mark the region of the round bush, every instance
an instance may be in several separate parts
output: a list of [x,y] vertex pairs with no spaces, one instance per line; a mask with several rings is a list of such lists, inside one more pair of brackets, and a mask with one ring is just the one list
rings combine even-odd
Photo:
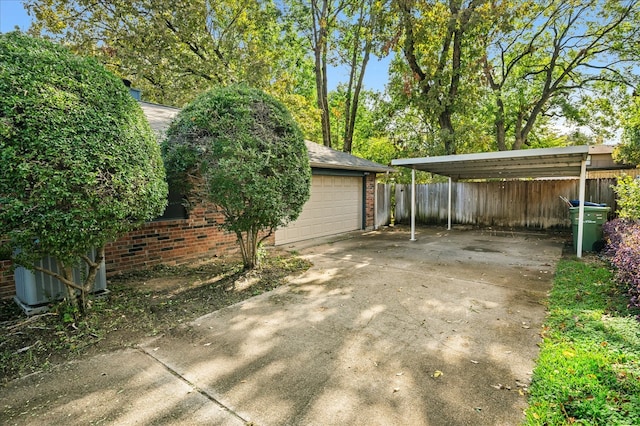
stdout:
[[0,180],[0,233],[12,248],[19,247],[22,251],[17,261],[35,260],[45,253],[66,262],[73,261],[92,248],[98,248],[141,223],[162,213],[166,202],[167,188],[159,146],[138,104],[129,94],[123,83],[95,60],[76,56],[61,46],[15,32],[0,35]]
[[[258,90],[242,86],[233,86],[211,90],[198,97],[181,111],[168,130],[165,151],[165,160],[170,180],[175,183],[188,182],[196,186],[190,188],[192,192],[200,192],[220,209],[225,218],[223,228],[236,233],[242,249],[246,268],[256,266],[255,249],[260,240],[277,228],[297,218],[309,196],[310,180],[311,176],[308,155],[302,133],[284,106],[274,98]],[[262,230],[263,236],[257,237]]]

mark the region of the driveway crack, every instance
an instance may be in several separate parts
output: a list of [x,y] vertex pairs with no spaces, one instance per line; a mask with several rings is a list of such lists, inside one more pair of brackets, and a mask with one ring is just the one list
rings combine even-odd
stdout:
[[217,399],[206,391],[187,379],[174,369],[165,363],[151,352],[143,347],[138,346],[134,347],[140,352],[146,355],[162,366],[168,372],[186,384],[201,395],[235,418],[246,424],[252,424],[247,420],[245,419],[232,409]]

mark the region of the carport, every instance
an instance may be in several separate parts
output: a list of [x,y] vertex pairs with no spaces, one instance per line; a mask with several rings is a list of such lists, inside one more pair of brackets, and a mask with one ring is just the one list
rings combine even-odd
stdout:
[[592,146],[584,146],[532,149],[516,151],[507,151],[415,158],[397,159],[392,161],[391,165],[412,168],[411,219],[411,240],[415,242],[415,171],[420,170],[449,177],[448,210],[448,229],[451,229],[451,182],[462,180],[493,179],[523,179],[570,177],[579,177],[579,215],[577,249],[577,256],[582,258],[583,224],[584,216],[585,184],[588,171],[620,169],[632,167],[615,163],[612,158],[613,147],[604,145]]

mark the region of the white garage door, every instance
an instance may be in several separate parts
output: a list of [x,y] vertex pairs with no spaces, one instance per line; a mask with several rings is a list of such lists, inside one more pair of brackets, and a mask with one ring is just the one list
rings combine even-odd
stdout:
[[344,176],[312,175],[312,181],[310,198],[304,206],[299,218],[287,226],[276,231],[275,240],[277,245],[361,229],[362,225],[362,177]]

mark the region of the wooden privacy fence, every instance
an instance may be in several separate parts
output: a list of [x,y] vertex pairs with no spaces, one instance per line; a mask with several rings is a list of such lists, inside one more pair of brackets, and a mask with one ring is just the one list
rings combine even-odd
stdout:
[[392,209],[392,191],[395,185],[389,184],[382,184],[378,183],[376,186],[376,202],[375,223],[374,225],[376,229],[382,226],[388,225],[391,221]]
[[[548,229],[570,227],[570,218],[567,205],[561,201],[560,196],[570,199],[578,199],[579,179],[559,180],[504,181],[484,182],[452,182],[452,207],[451,214],[452,224]],[[448,183],[416,184],[416,224],[446,224],[448,205]],[[396,223],[409,223],[411,211],[411,185],[379,184],[377,189],[378,203],[376,226],[387,225],[393,210]],[[612,214],[616,211],[615,194],[611,187],[616,181],[615,177],[586,180],[586,201],[605,203],[612,208]],[[395,207],[391,202],[393,187],[395,186]]]

